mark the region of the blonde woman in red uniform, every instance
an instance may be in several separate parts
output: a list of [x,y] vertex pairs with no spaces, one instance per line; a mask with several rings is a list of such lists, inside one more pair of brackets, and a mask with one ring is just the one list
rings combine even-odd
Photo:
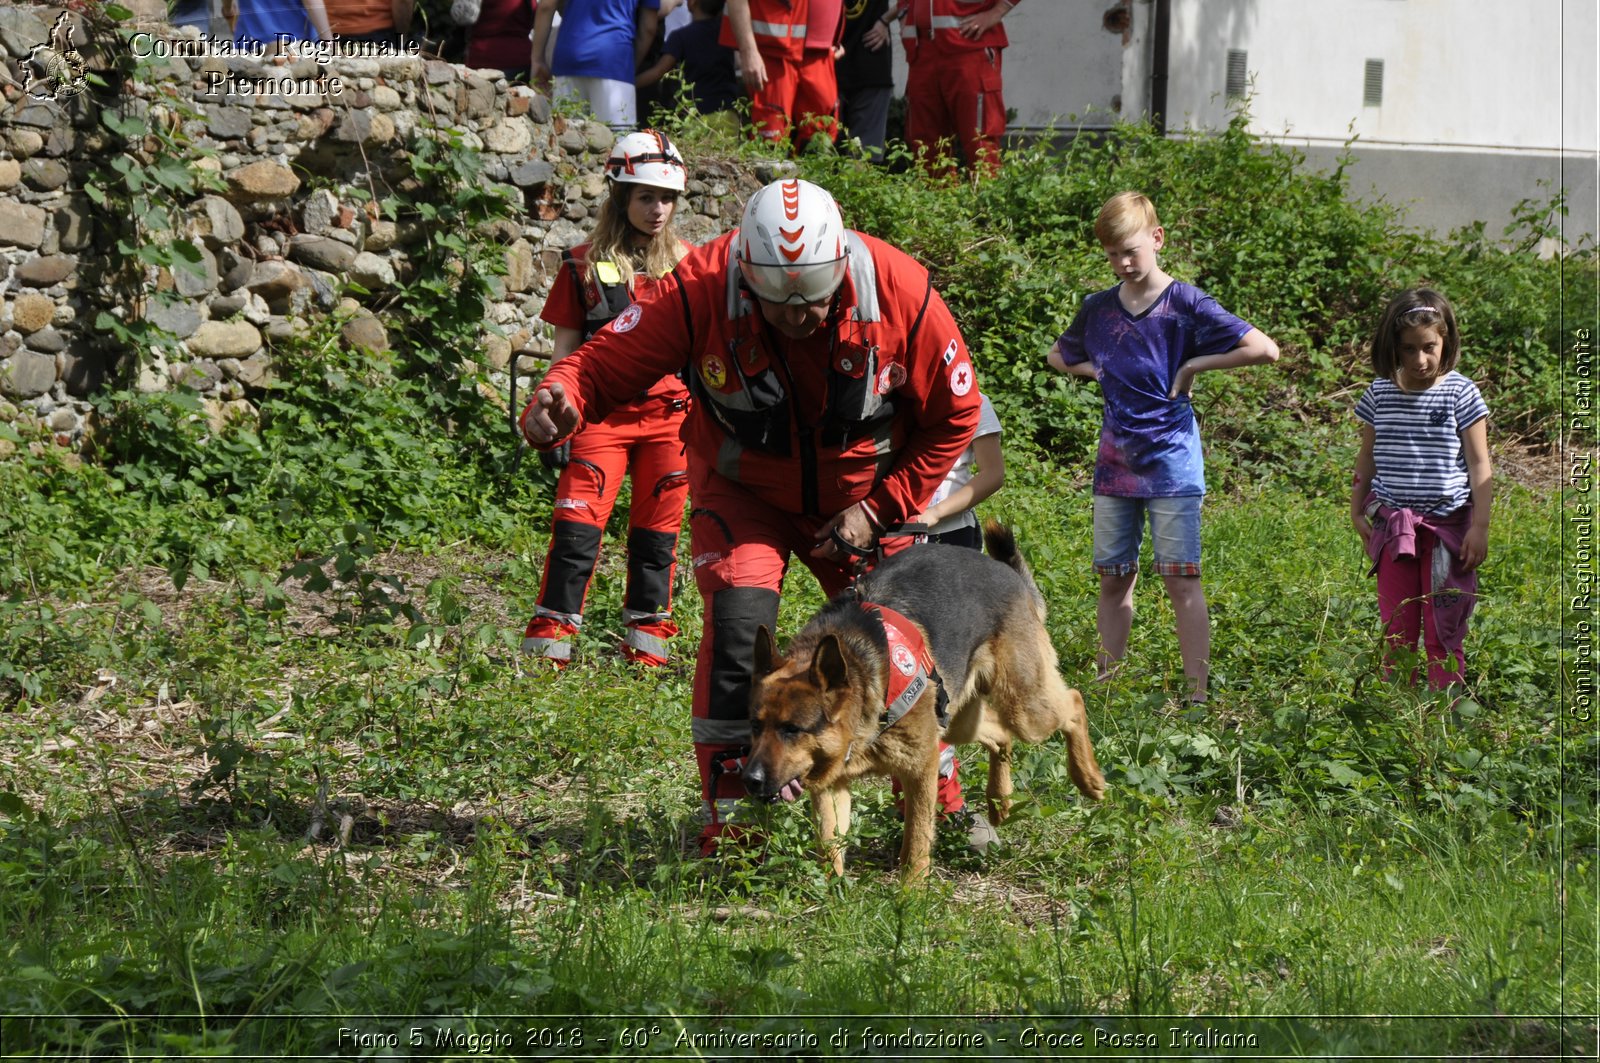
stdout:
[[[552,535],[535,614],[525,630],[522,650],[563,667],[569,662],[606,524],[626,473],[632,477],[626,590],[623,603],[624,656],[645,665],[662,665],[669,660],[668,640],[679,632],[670,615],[678,536],[688,487],[681,431],[689,393],[677,375],[666,375],[558,448],[540,454],[546,464],[562,469],[555,500]],[[555,327],[552,365],[565,358],[607,325],[622,332],[638,321],[638,305],[690,249],[677,237],[673,223],[677,202],[687,183],[683,158],[665,134],[646,129],[619,137],[605,167],[610,189],[589,242],[566,251],[541,316]]]

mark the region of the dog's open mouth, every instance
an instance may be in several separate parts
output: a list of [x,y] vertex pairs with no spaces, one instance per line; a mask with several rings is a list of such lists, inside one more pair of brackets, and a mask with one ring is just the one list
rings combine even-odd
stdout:
[[788,782],[775,793],[771,799],[773,801],[792,802],[800,796],[804,789],[804,784],[800,778],[796,777]]

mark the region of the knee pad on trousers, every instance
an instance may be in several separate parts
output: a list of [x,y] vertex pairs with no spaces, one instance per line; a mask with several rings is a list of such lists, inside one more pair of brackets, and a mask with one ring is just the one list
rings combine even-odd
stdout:
[[592,525],[557,520],[554,524],[544,579],[544,587],[539,604],[557,612],[581,614],[587,589],[592,576],[600,548],[602,528]]
[[677,530],[665,531],[637,528],[630,530],[628,541],[628,589],[624,608],[643,613],[670,613],[672,593],[671,583],[678,535]]
[[748,712],[749,693],[757,628],[763,624],[771,631],[775,630],[779,606],[778,591],[761,588],[734,587],[715,592],[712,596],[712,651],[708,713],[713,718],[744,718]]

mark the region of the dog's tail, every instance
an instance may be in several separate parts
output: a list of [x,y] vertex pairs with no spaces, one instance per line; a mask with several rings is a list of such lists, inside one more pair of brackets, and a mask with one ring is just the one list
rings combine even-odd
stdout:
[[990,518],[985,523],[983,532],[986,551],[993,558],[1005,564],[1019,574],[1026,584],[1041,618],[1045,615],[1045,601],[1035,582],[1030,569],[1017,546],[1014,534],[1010,528]]

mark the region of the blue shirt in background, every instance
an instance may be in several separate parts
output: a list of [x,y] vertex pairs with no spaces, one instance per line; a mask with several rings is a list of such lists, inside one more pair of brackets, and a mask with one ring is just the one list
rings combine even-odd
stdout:
[[234,28],[235,42],[242,44],[257,43],[269,47],[277,43],[279,34],[297,41],[316,41],[320,38],[311,23],[300,0],[236,0],[237,15]]
[[1119,302],[1119,286],[1087,296],[1067,331],[1057,340],[1057,351],[1067,365],[1091,362],[1097,370],[1104,400],[1102,428],[1094,475],[1094,494],[1143,498],[1202,495],[1206,492],[1198,426],[1189,397],[1168,398],[1178,368],[1188,359],[1231,351],[1253,326],[1222,309],[1216,300],[1192,285],[1174,280],[1149,308],[1137,315],[1131,314]]
[[551,61],[551,74],[561,77],[593,77],[633,84],[635,76],[635,39],[637,31],[637,14],[640,9],[659,10],[660,0],[568,0],[561,12],[561,23]]

